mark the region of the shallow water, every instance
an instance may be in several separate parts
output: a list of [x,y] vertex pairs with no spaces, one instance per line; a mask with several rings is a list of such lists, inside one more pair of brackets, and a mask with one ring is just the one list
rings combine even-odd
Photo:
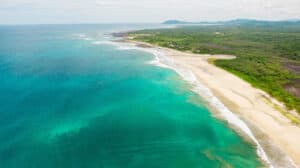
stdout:
[[224,123],[214,118],[198,96],[190,90],[189,85],[182,80],[175,72],[148,64],[153,58],[151,54],[136,50],[120,50],[117,46],[107,43],[109,36],[105,33],[117,31],[159,26],[160,25],[46,25],[42,26],[0,26],[0,148],[0,167],[8,168],[57,167],[101,167],[118,168],[128,167],[132,168],[149,167],[206,167],[257,167],[262,166],[256,154],[255,148],[241,138]]

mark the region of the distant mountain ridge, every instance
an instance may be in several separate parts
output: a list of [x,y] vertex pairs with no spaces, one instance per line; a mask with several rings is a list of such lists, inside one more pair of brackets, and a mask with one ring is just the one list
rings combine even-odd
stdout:
[[195,22],[191,22],[179,20],[168,20],[163,22],[163,24],[264,24],[281,23],[300,23],[300,19],[292,19],[288,20],[274,21],[261,20],[249,19],[234,19],[236,20],[220,21],[209,21]]
[[168,20],[162,23],[165,24],[197,24],[197,22],[189,22],[178,20]]

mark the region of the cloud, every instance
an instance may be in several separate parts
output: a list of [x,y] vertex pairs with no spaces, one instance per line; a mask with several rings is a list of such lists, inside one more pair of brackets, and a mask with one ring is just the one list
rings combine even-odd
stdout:
[[[17,23],[22,22],[36,22],[36,18],[38,17],[46,23],[55,20],[58,22],[67,22],[70,20],[78,22],[78,23],[87,21],[92,22],[159,22],[170,18],[179,19],[199,21],[200,20],[223,20],[237,18],[273,19],[274,20],[278,20],[292,18],[300,18],[300,0],[225,0],[141,0],[58,0],[0,0],[0,16],[6,16],[4,17],[0,17],[0,24],[11,22]],[[46,16],[52,20],[42,19],[47,17]]]
[[123,3],[118,2],[120,1],[115,1],[103,0],[99,0],[101,1],[96,1],[96,5],[103,6],[122,6],[125,4]]

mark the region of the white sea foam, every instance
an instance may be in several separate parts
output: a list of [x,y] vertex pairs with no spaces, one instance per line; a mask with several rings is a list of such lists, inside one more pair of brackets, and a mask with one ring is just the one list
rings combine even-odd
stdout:
[[73,35],[76,37],[81,38],[87,37],[86,36],[86,34],[82,33],[78,33]]
[[117,49],[120,50],[138,50],[138,47],[134,46],[126,45],[122,44],[124,45],[119,45]]
[[102,35],[104,39],[111,39],[113,37],[111,35],[105,34],[104,35],[100,34]]
[[93,41],[92,44],[99,45],[99,44],[103,44],[103,41]]
[[152,48],[146,48],[138,47],[137,45],[129,43],[115,43],[119,45],[118,48],[120,50],[138,50],[150,53],[154,55],[154,59],[148,62],[150,64],[152,64],[163,68],[167,68],[171,69],[172,68],[168,66],[167,62],[170,62],[170,60],[161,52]]
[[85,38],[82,39],[89,41],[92,40],[91,38],[87,37]]
[[[175,64],[173,60],[166,56],[163,52],[158,50],[159,49],[147,48],[138,48],[141,50],[152,53],[155,57],[154,58],[150,63],[154,65],[159,66],[164,68],[168,68],[173,70],[180,75],[183,79],[191,84],[193,88],[192,88],[194,92],[195,92],[205,99],[211,106],[217,109],[217,110],[228,123],[238,128],[246,134],[255,144],[257,148],[257,154],[268,164],[270,168],[273,168],[273,166],[268,158],[268,157],[262,147],[249,128],[242,120],[228,109],[218,98],[214,96],[210,90],[208,88],[198,81],[194,74],[189,70],[181,67]],[[137,48],[133,48],[131,49],[135,49]]]
[[[143,48],[131,43],[124,43],[109,41],[93,41],[92,44],[96,44],[101,45],[103,44],[114,45],[116,46],[118,50],[139,50],[144,51],[150,53],[154,55],[154,59],[147,63],[164,68],[172,69],[173,70],[182,77],[185,81],[189,82],[192,86],[192,90],[198,94],[202,97],[213,107],[217,109],[217,110],[222,116],[229,124],[238,128],[246,134],[255,144],[257,149],[257,153],[261,158],[263,160],[268,164],[270,168],[274,168],[264,150],[247,125],[237,116],[233,113],[216,97],[212,93],[206,86],[199,82],[193,73],[189,70],[181,67],[175,64],[174,61],[164,54],[160,49],[148,48]],[[78,35],[83,39],[88,38],[82,34]],[[289,159],[292,164],[293,162]]]
[[[171,67],[167,64],[165,63],[168,61],[169,61],[165,55],[158,51],[149,49],[148,53],[149,52],[150,52],[155,56],[154,59],[149,62],[149,63],[163,68],[167,68],[171,69]],[[144,50],[147,51],[147,49]]]
[[75,39],[79,39],[83,40],[90,41],[93,39],[89,37],[85,34],[83,33],[76,33],[78,34],[73,34],[73,36]]
[[135,45],[127,43],[116,42],[107,40],[103,40],[101,41],[92,41],[91,43],[95,45],[108,45],[115,46],[117,50],[141,50],[140,48]]
[[92,41],[91,43],[95,45],[118,45],[116,43],[109,41]]
[[188,72],[186,73],[190,73],[188,78],[184,78],[188,81],[194,86],[194,91],[198,93],[206,99],[211,105],[217,109],[228,123],[239,128],[241,130],[256,144],[257,148],[257,154],[268,164],[270,168],[274,168],[273,167],[262,147],[249,128],[241,119],[234,114],[217,98],[212,94],[210,90],[198,81],[197,80],[192,72]]

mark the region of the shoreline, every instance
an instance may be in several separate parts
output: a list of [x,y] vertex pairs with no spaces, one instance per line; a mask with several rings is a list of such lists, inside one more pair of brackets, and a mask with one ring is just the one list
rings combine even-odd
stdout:
[[[156,59],[152,63],[162,67],[172,69],[182,77],[185,78],[186,76],[177,71],[180,70],[188,70],[194,77],[197,82],[207,88],[216,99],[220,100],[221,105],[236,116],[235,121],[230,121],[229,113],[223,113],[210,102],[208,102],[213,111],[217,111],[216,113],[217,117],[229,123],[229,125],[243,136],[248,136],[257,148],[257,152],[263,161],[270,167],[300,167],[300,143],[296,143],[300,136],[300,128],[292,123],[289,119],[284,116],[278,109],[274,108],[274,105],[281,107],[279,103],[267,94],[260,90],[253,87],[248,83],[228,72],[209,63],[209,59],[234,59],[234,56],[222,55],[196,54],[178,51],[173,49],[165,48],[146,43],[124,39],[116,42],[123,43],[132,44],[136,47],[155,55]],[[194,90],[203,98],[203,92]],[[164,55],[164,57],[159,58],[159,54]],[[189,79],[183,79],[190,83]],[[236,122],[242,122],[239,126]],[[173,67],[168,66],[171,63]],[[265,102],[270,100],[271,103]]]

